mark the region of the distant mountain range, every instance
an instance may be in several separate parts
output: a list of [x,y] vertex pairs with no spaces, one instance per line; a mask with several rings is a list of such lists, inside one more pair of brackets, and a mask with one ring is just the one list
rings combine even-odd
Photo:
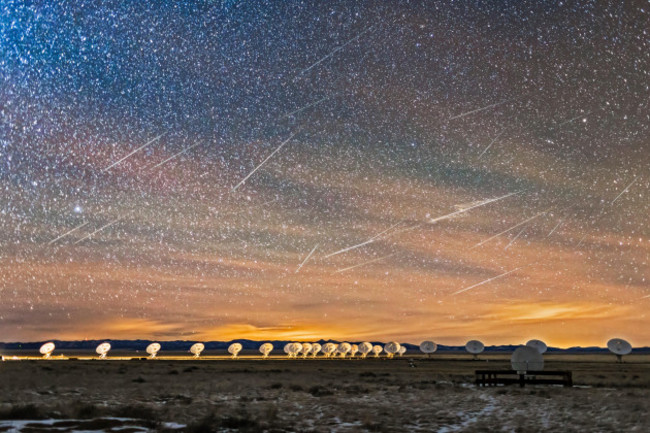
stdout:
[[[114,350],[144,351],[147,346],[155,340],[107,340],[83,340],[75,341],[47,340],[54,342],[58,351],[73,350],[94,350],[100,343],[109,342]],[[241,339],[240,340],[203,342],[207,351],[226,351],[229,345],[236,342],[242,344],[244,350],[258,350],[259,346],[266,341],[260,341]],[[592,353],[609,353],[608,349],[594,346],[590,347],[581,347],[577,346],[564,349],[552,347],[548,347],[548,353],[563,353],[567,354]],[[0,343],[0,350],[14,351],[19,350],[38,350],[45,341],[40,342],[16,342]],[[186,340],[175,340],[173,341],[158,341],[162,345],[161,353],[168,351],[188,351],[191,345],[198,341]],[[519,345],[485,346],[485,353],[512,353]],[[456,346],[438,345],[437,353],[466,353],[464,346]],[[284,340],[269,341],[274,345],[274,351],[280,350],[290,341]],[[420,353],[419,345],[405,343],[408,353]],[[650,354],[650,347],[640,347],[633,350],[633,354]],[[336,340],[319,340],[318,343],[323,344],[329,342],[340,343]],[[375,344],[386,344],[383,342],[371,342]]]

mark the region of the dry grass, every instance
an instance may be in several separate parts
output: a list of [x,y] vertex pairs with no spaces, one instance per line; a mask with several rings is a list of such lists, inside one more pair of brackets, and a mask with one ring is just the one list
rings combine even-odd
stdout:
[[186,432],[222,431],[432,431],[447,425],[458,431],[635,431],[645,431],[650,425],[650,357],[616,365],[611,359],[585,356],[576,358],[548,355],[545,368],[573,370],[576,388],[546,387],[476,389],[473,384],[473,370],[508,367],[506,355],[481,361],[447,357],[432,359],[414,358],[414,369],[405,359],[387,360],[302,360],[178,361],[164,360],[136,362],[124,361],[7,362],[0,364],[0,419],[52,417],[96,420],[108,416],[136,418],[152,428],[159,429],[162,422],[172,421],[188,425]]

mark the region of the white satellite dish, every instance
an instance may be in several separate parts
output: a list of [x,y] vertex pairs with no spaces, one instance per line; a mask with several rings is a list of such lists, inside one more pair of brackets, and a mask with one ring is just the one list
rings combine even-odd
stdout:
[[512,353],[511,362],[512,369],[518,372],[518,374],[524,374],[529,371],[539,371],[543,370],[544,362],[542,354],[535,348],[528,346],[520,346]]
[[401,345],[400,350],[399,348],[398,355],[400,356],[404,355],[406,353],[407,349],[404,345]]
[[326,358],[329,358],[336,350],[338,346],[336,344],[329,342],[331,343],[326,343],[322,348],[322,350]]
[[424,341],[419,345],[420,349],[423,353],[427,354],[428,357],[437,350],[437,344],[432,341]]
[[607,344],[608,349],[617,356],[617,361],[622,363],[622,356],[630,354],[632,350],[632,347],[630,343],[623,339],[617,338],[613,338],[608,341]]
[[39,351],[43,356],[44,359],[48,359],[50,358],[52,353],[55,349],[55,345],[53,342],[49,342],[44,344],[40,347]]
[[471,340],[466,343],[465,348],[467,352],[473,355],[473,359],[478,359],[478,354],[482,353],[484,350],[484,345],[481,341],[475,340]]
[[289,353],[290,357],[296,358],[298,355],[302,350],[302,344],[298,342],[294,342],[289,345]]
[[290,352],[290,348],[292,343],[286,343],[283,348],[284,353],[288,355],[289,357],[291,356]]
[[318,343],[313,343],[312,345],[311,352],[314,358],[315,357],[316,357],[319,351],[320,352],[322,348],[322,346]]
[[388,358],[392,358],[394,355],[398,353],[401,347],[401,345],[397,342],[390,342],[385,345],[383,349],[387,354]]
[[374,353],[375,357],[379,357],[380,353],[383,351],[383,347],[380,345],[374,345],[372,348],[372,352]]
[[273,349],[273,345],[270,343],[263,343],[259,348],[260,353],[262,353],[263,357],[264,358],[268,358],[269,354],[271,353]]
[[361,353],[361,357],[365,359],[367,355],[372,352],[373,346],[370,342],[364,342],[360,344],[359,345],[359,353]]
[[228,352],[231,354],[233,359],[237,358],[238,355],[241,351],[243,347],[240,343],[232,343],[228,348]]
[[204,351],[205,347],[203,343],[196,343],[191,346],[189,351],[193,354],[193,357],[198,359],[203,351]]
[[99,344],[96,349],[96,353],[98,354],[100,359],[105,359],[108,353],[111,349],[111,344],[107,342],[106,342]]
[[350,343],[344,342],[339,344],[337,348],[337,352],[341,355],[342,358],[345,358],[347,354],[351,351],[351,347]]
[[312,348],[312,344],[307,342],[306,343],[302,343],[302,352],[303,358],[306,358],[309,353],[311,352]]
[[350,350],[350,356],[354,358],[359,351],[359,346],[356,344],[352,344]]
[[547,346],[543,341],[535,339],[531,340],[529,340],[526,344],[526,346],[535,348],[538,352],[542,354],[546,352],[548,347]]
[[151,344],[147,346],[146,351],[150,356],[148,357],[152,359],[156,357],[161,348],[160,344],[156,342],[157,343],[151,343]]

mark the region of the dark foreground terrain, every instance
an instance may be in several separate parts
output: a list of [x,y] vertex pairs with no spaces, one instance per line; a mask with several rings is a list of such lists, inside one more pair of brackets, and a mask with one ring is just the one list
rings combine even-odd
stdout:
[[630,356],[623,365],[614,363],[611,356],[587,356],[547,355],[545,370],[573,370],[574,388],[547,386],[476,388],[473,383],[475,369],[508,368],[507,356],[495,355],[479,361],[469,360],[466,356],[408,357],[399,359],[335,360],[291,360],[279,359],[199,360],[161,359],[149,361],[86,360],[8,361],[0,364],[0,432],[91,431],[141,432],[146,431],[206,432],[213,431],[431,431],[445,432],[530,431],[650,431],[650,356]]

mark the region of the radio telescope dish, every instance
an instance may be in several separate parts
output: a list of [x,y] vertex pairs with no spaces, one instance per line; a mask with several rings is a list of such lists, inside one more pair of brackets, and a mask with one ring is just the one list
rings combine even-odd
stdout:
[[341,343],[340,343],[337,348],[337,352],[340,353],[342,358],[346,358],[345,357],[351,350],[351,346],[349,343],[345,342]]
[[311,352],[314,358],[315,357],[316,357],[319,351],[320,352],[322,348],[322,346],[318,343],[313,343],[311,348]]
[[401,345],[400,350],[399,348],[398,355],[400,356],[404,355],[405,352],[406,354],[407,348],[405,346]]
[[359,351],[359,346],[356,344],[352,344],[350,350],[350,355],[351,357],[355,357],[355,356]]
[[96,352],[99,356],[100,359],[105,359],[107,355],[111,348],[111,344],[107,342],[104,342],[97,346],[96,351]]
[[473,359],[477,359],[478,358],[478,354],[482,353],[484,350],[484,345],[481,341],[475,340],[471,340],[466,343],[465,348],[467,352],[473,355]]
[[535,348],[538,352],[542,354],[546,352],[547,350],[547,346],[543,341],[534,339],[527,342],[526,345],[527,346]]
[[380,345],[374,345],[372,348],[372,352],[374,353],[375,357],[377,357],[378,358],[380,354],[383,350],[383,347]]
[[627,355],[632,352],[632,347],[630,343],[623,339],[617,338],[613,338],[608,341],[607,344],[608,349],[617,356],[617,361],[622,363],[622,356]]
[[361,353],[361,357],[365,359],[367,355],[372,352],[373,346],[370,342],[364,342],[360,344],[359,345],[359,353]]
[[329,342],[331,343],[326,343],[322,348],[322,350],[326,358],[329,358],[335,352],[337,348],[336,344]]
[[291,357],[296,358],[298,354],[302,351],[302,344],[297,342],[295,342],[289,344],[288,353],[290,358]]
[[303,358],[306,358],[309,353],[311,352],[312,348],[312,344],[310,343],[302,343],[302,352]]
[[233,359],[237,358],[237,357],[239,353],[242,349],[243,348],[241,344],[239,343],[232,343],[228,348],[228,352],[231,354]]
[[263,343],[259,348],[260,353],[262,353],[263,357],[264,358],[268,358],[269,354],[271,353],[273,349],[273,345],[270,343]]
[[535,348],[528,346],[519,346],[513,353],[511,359],[511,365],[513,370],[515,370],[520,374],[524,374],[528,371],[539,371],[543,370],[544,362],[542,354]]
[[151,343],[151,344],[147,346],[146,351],[150,356],[148,357],[152,359],[156,357],[161,348],[160,344],[156,342],[157,343]]
[[397,342],[389,342],[384,346],[384,350],[387,354],[388,358],[392,358],[395,354],[399,352],[401,345]]
[[199,358],[202,352],[204,351],[205,347],[203,343],[196,343],[191,346],[189,351],[194,355],[194,358]]
[[427,354],[428,357],[437,350],[437,344],[432,341],[423,341],[420,345],[420,349],[423,353]]
[[39,351],[43,356],[44,359],[48,359],[50,358],[52,353],[55,349],[55,345],[53,342],[49,342],[44,344],[40,347]]

